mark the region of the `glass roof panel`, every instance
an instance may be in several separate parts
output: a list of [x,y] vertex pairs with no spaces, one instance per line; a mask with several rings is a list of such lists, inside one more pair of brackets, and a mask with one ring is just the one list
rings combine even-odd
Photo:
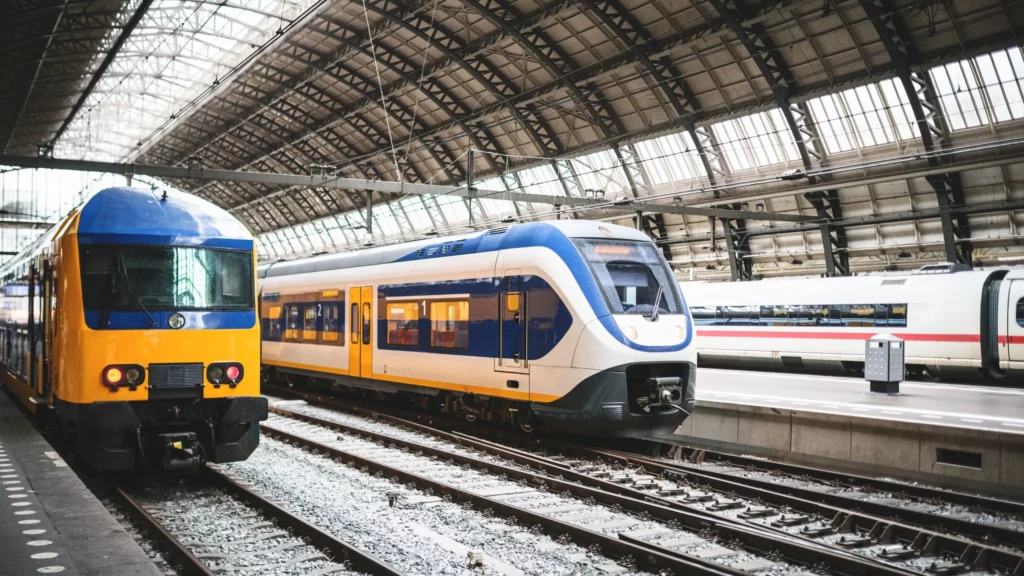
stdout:
[[573,163],[578,176],[585,189],[604,190],[607,197],[618,197],[632,194],[622,167],[615,153],[610,150],[604,150],[573,159]]
[[[219,0],[215,2],[188,0],[154,0],[56,146],[56,154],[61,157],[117,160],[139,155],[139,142],[150,143],[155,132],[171,125],[192,100],[209,90],[233,68],[257,48],[275,38],[277,31],[286,26],[312,4],[313,0]],[[140,2],[133,0],[124,6],[124,22],[131,17]]]
[[703,168],[692,141],[688,132],[682,132],[635,143],[638,156],[643,163],[653,184],[658,185],[693,180],[698,178],[698,174],[702,174]]
[[988,116],[985,110],[979,85],[970,59],[931,68],[930,73],[947,120],[952,130],[960,130],[977,127],[988,122]]

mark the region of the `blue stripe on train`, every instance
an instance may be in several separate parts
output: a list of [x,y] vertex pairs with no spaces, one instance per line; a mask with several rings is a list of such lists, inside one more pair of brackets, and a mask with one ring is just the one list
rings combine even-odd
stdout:
[[[149,311],[156,325],[152,325],[150,318],[142,310],[122,311],[111,311],[107,323],[107,312],[100,310],[86,310],[85,315],[86,326],[94,330],[110,330],[171,329],[168,324],[168,317],[176,311]],[[178,311],[185,319],[185,324],[182,330],[197,329],[251,329],[257,321],[255,311]]]
[[[498,235],[482,235],[467,239],[458,254],[467,254],[519,248],[540,247],[550,249],[567,265],[575,280],[582,290],[587,301],[603,326],[613,338],[632,349],[645,352],[673,352],[685,349],[692,342],[693,328],[692,320],[685,305],[685,297],[681,298],[684,308],[687,337],[681,344],[667,346],[647,346],[638,344],[626,338],[613,318],[603,294],[588,266],[570,238],[553,226],[543,223],[512,226],[506,233]],[[416,251],[396,261],[416,260],[420,258]],[[673,285],[668,289],[679,289]]]

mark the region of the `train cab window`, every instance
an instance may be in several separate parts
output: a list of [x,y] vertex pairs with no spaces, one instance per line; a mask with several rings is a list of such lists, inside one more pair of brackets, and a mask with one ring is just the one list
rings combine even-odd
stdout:
[[300,321],[300,307],[296,305],[286,305],[285,310],[286,324],[284,338],[293,340],[299,338],[301,326]]
[[653,242],[583,239],[578,238],[573,240],[590,269],[605,298],[607,304],[613,314],[628,314],[649,315],[653,313],[654,303],[660,293],[659,309],[662,314],[682,314],[682,308],[678,285],[662,254]]
[[320,306],[319,304],[308,304],[304,306],[302,333],[302,340],[316,340],[318,331],[317,326],[317,317]]
[[282,310],[281,306],[269,306],[267,318],[268,319],[267,332],[267,338],[271,340],[278,340],[281,336],[281,314]]
[[887,304],[888,312],[888,326],[893,327],[907,327],[907,304]]
[[367,345],[371,343],[371,307],[369,302],[363,303],[362,332],[362,344]]
[[699,306],[697,307],[691,307],[690,311],[695,325],[704,326],[715,325],[715,307],[705,307]]
[[469,303],[466,299],[456,301],[434,301],[430,303],[431,341],[431,346],[442,348],[464,349],[468,348],[469,336]]
[[321,317],[322,327],[321,337],[324,343],[337,343],[344,344],[344,340],[339,338],[339,333],[341,329],[341,323],[340,312],[343,308],[343,305],[335,304],[324,304],[322,307],[322,319]]
[[1024,298],[1022,298],[1017,301],[1016,308],[1016,321],[1019,326],[1024,327]]
[[419,304],[415,302],[390,302],[386,304],[387,335],[387,343],[392,345],[415,346],[419,345]]
[[351,306],[350,323],[351,343],[354,345],[359,343],[359,313],[358,304],[353,303]]

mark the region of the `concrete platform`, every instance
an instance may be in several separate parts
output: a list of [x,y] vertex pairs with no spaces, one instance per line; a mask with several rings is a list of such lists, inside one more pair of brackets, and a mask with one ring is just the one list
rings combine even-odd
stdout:
[[15,406],[11,397],[0,387],[0,551],[0,576],[22,576],[32,574],[52,574],[94,576],[158,576],[162,573],[36,430],[26,414]]
[[698,377],[696,411],[677,432],[676,438],[687,444],[864,474],[881,475],[1024,500],[1024,390],[961,385],[902,383],[900,396],[891,397],[869,394],[867,382],[853,378],[724,370],[702,369]]

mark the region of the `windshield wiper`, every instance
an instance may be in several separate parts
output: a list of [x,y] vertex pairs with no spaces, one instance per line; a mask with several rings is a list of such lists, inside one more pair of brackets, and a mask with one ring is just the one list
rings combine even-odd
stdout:
[[657,321],[659,316],[660,304],[663,294],[663,286],[659,285],[658,289],[653,305],[654,307],[652,312],[651,319],[652,322]]
[[153,316],[148,311],[139,298],[133,292],[128,281],[126,265],[124,264],[122,252],[118,252],[118,270],[128,294],[138,305],[147,316],[150,321],[150,329],[158,324],[157,323]]

